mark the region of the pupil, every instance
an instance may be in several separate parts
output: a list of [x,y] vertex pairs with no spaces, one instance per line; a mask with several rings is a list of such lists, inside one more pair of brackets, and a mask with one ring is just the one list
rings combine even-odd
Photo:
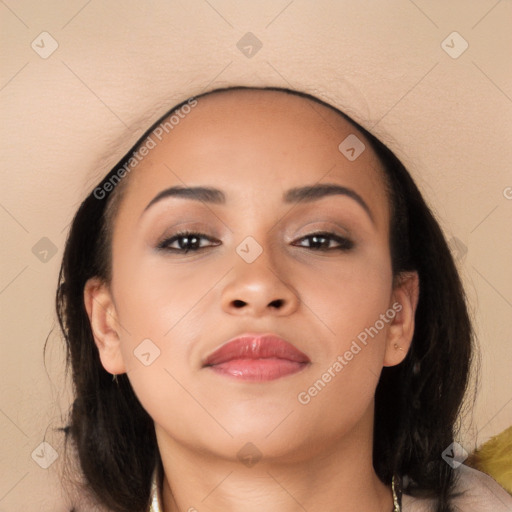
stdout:
[[317,245],[322,245],[322,240],[325,240],[325,237],[321,236],[314,236],[313,239],[313,243]]
[[183,237],[182,242],[183,240],[182,248],[183,246],[186,248],[190,248],[191,245],[196,246],[197,244],[197,237],[193,236],[185,236],[187,237]]

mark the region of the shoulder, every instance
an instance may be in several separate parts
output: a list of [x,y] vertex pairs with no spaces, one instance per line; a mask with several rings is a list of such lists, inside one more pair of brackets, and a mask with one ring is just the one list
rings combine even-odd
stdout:
[[461,511],[476,512],[512,512],[512,496],[507,493],[495,480],[486,474],[462,464],[456,471],[458,475],[458,480],[456,486],[456,490],[462,495],[454,500]]
[[[512,512],[512,497],[493,479],[489,476],[481,472],[464,465],[462,465],[455,470],[457,478],[455,488],[456,497],[452,501],[454,511],[459,512]],[[403,512],[434,512],[432,500],[419,499],[404,494],[403,499]]]

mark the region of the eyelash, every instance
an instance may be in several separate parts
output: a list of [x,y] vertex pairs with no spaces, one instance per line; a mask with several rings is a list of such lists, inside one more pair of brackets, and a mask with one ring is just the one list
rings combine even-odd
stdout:
[[[197,247],[193,249],[180,249],[168,247],[173,243],[178,240],[185,238],[205,239],[211,241],[211,238],[201,233],[190,231],[181,231],[164,240],[157,245],[157,249],[177,253],[185,254],[189,252],[197,252],[212,246]],[[323,248],[316,248],[299,246],[303,248],[321,252],[325,252],[335,250],[346,252],[350,250],[354,247],[354,243],[349,239],[330,232],[320,231],[305,236],[299,239],[299,241],[308,239],[319,238],[327,238],[338,243],[339,247]],[[216,245],[220,245],[220,242],[215,244]]]

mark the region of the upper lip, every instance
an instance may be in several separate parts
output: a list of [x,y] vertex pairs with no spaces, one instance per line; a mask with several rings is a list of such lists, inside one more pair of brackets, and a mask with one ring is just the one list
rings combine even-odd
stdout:
[[287,341],[272,333],[261,334],[247,333],[230,340],[225,343],[208,356],[202,366],[211,366],[237,359],[256,359],[277,358],[302,363],[310,363],[310,358]]

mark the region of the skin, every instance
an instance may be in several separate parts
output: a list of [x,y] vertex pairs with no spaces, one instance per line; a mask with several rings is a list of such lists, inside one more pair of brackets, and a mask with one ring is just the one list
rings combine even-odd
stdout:
[[[113,374],[127,373],[137,396],[154,421],[164,469],[163,498],[165,512],[192,510],[205,511],[392,511],[391,489],[377,478],[372,465],[372,444],[374,393],[382,367],[399,364],[406,355],[414,329],[414,314],[418,297],[418,276],[413,272],[393,280],[389,246],[389,206],[379,162],[362,135],[336,113],[309,100],[277,92],[252,90],[215,94],[199,99],[196,107],[149,154],[131,174],[115,222],[112,242],[113,272],[110,284],[91,278],[84,291],[85,302],[104,369]],[[266,383],[245,382],[219,375],[202,366],[205,357],[229,339],[246,332],[273,332],[292,343],[312,360],[303,371]],[[298,402],[297,394],[310,388],[351,345],[356,336],[377,321],[397,301],[403,309],[305,406]],[[354,190],[369,207],[371,217],[357,201],[345,195],[331,195],[315,201],[295,204],[283,203],[283,193],[290,188],[319,184],[332,183]],[[175,185],[219,187],[226,195],[226,204],[211,204],[186,198],[168,197],[144,209],[162,191]],[[203,233],[215,241],[201,240],[208,248],[198,252],[176,253],[155,249],[159,242],[183,228]],[[355,244],[350,250],[340,251],[335,240],[324,239],[325,251],[315,250],[310,234],[325,230],[350,239]],[[337,148],[350,133],[366,143],[366,150],[352,163]],[[253,263],[246,263],[235,250],[248,235],[254,238],[264,251]],[[148,337],[160,349],[160,356],[147,366],[133,355],[137,346]],[[249,468],[236,455],[250,441],[263,457]]]

